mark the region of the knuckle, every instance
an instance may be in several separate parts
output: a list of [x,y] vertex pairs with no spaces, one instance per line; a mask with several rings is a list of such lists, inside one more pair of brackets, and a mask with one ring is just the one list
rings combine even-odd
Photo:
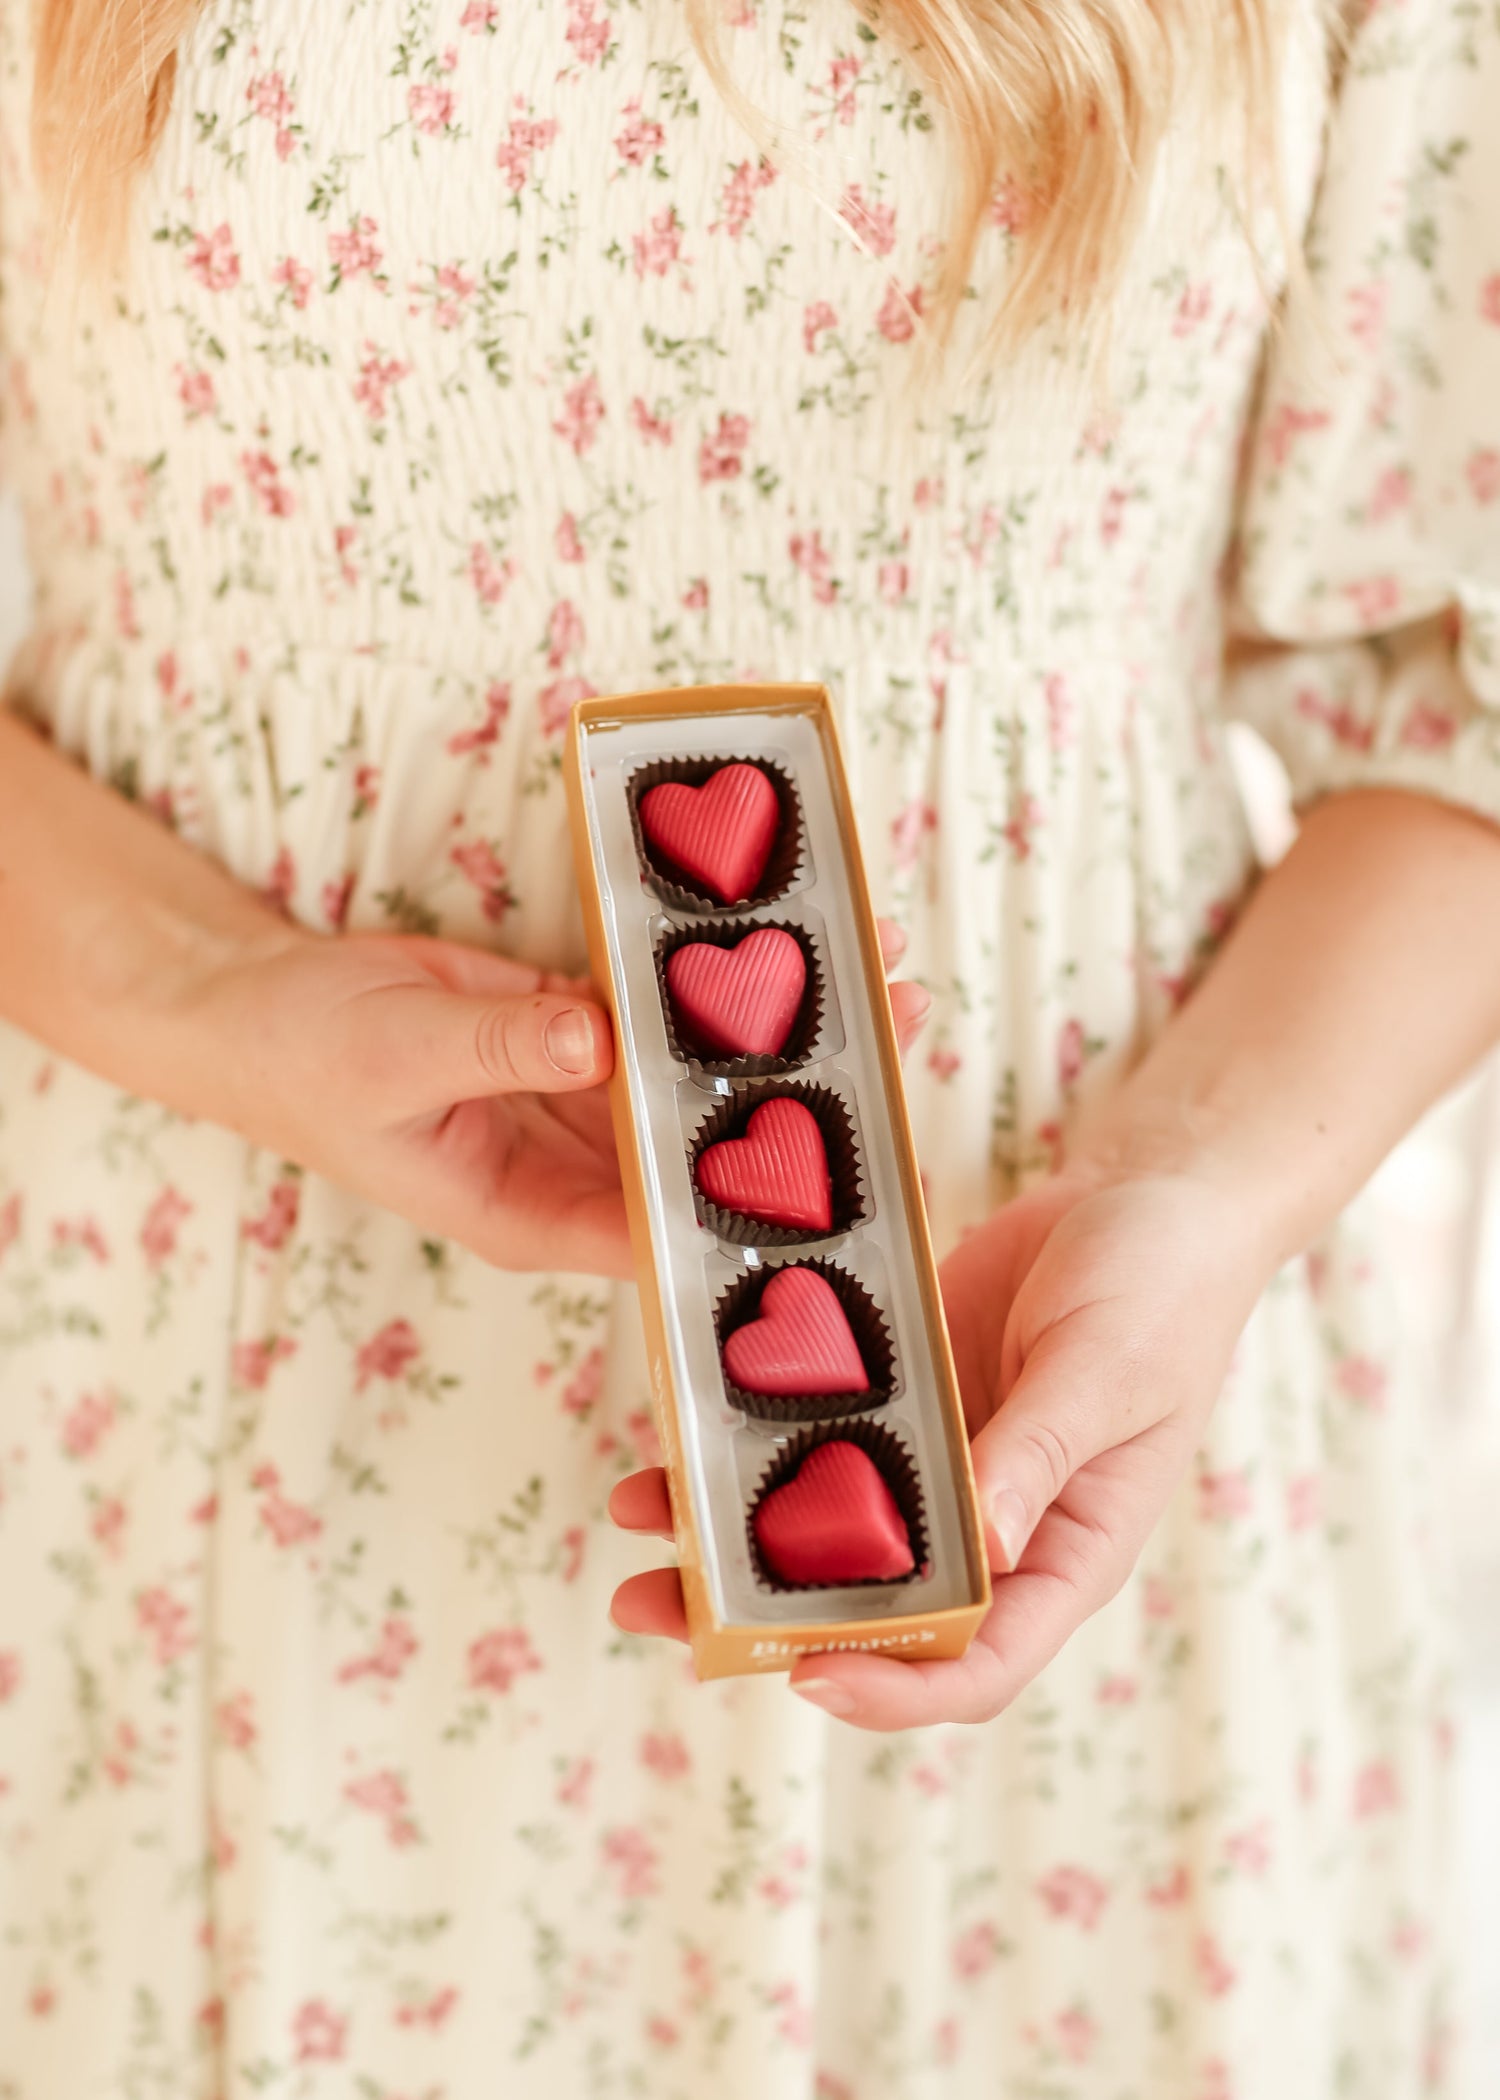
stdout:
[[529,1002],[502,1000],[485,1007],[477,1017],[474,1026],[474,1050],[476,1065],[488,1084],[498,1090],[515,1087],[519,1083],[523,1030],[520,1008]]
[[1022,1431],[1024,1445],[1047,1482],[1049,1501],[1062,1491],[1076,1468],[1073,1452],[1073,1440],[1061,1429],[1048,1420],[1038,1417],[1025,1422]]

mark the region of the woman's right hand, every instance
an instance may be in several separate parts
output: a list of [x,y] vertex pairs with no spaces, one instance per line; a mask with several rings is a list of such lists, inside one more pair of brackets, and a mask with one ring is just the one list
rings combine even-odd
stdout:
[[610,1023],[584,983],[454,942],[427,937],[357,933],[330,939],[287,925],[200,977],[190,970],[175,994],[176,1039],[214,1067],[173,1091],[202,1101],[211,1119],[507,1270],[559,1270],[628,1277],[632,1266],[605,1081],[613,1064]]

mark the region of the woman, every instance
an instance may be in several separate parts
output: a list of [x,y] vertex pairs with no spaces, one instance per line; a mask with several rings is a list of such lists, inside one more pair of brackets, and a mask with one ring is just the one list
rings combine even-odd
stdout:
[[[1500,1029],[1496,500],[1500,500],[1500,26],[1452,0],[1369,7],[1346,30],[1244,1],[1218,41],[1177,8],[757,7],[693,25],[669,1],[369,0],[344,10],[267,0],[115,11],[5,0],[1,268],[8,478],[25,507],[37,596],[0,741],[0,1192],[5,1501],[0,1513],[0,2094],[473,2100],[497,2092],[844,2100],[1405,2097],[1446,2088],[1451,2020],[1441,1850],[1448,1730],[1414,1422],[1390,1375],[1378,1283],[1335,1216],[1386,1148]],[[994,1617],[964,1664],[808,1659],[785,1681],[695,1685],[677,1646],[674,1578],[606,1523],[660,1524],[627,1255],[598,1092],[611,1048],[582,967],[558,762],[569,703],[581,693],[741,677],[826,679],[837,696],[879,893],[933,1002],[910,1082],[999,1575]],[[1233,710],[1279,742],[1307,817],[1298,845],[1258,887],[1222,727]],[[56,212],[79,229],[85,288],[62,295]],[[1311,276],[1283,330],[1267,318],[1300,244]],[[917,405],[908,368],[948,328]]]

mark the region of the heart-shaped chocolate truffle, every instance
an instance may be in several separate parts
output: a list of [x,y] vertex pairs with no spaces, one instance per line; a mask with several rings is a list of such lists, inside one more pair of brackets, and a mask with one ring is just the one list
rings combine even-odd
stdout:
[[665,973],[675,1021],[683,1038],[695,1049],[725,1057],[778,1054],[792,1029],[806,984],[806,964],[802,949],[792,934],[780,927],[764,927],[728,948],[705,942],[688,943],[674,950],[667,958]]
[[779,1096],[753,1111],[742,1137],[721,1140],[705,1148],[697,1160],[695,1176],[699,1191],[713,1204],[767,1224],[811,1232],[832,1230],[832,1183],[821,1130],[814,1114],[798,1100]]
[[777,792],[767,774],[754,765],[736,761],[715,772],[699,787],[671,781],[653,787],[640,797],[639,814],[642,831],[653,846],[692,882],[723,903],[738,903],[752,896],[767,863],[781,818]]
[[790,1480],[768,1493],[753,1511],[752,1525],[757,1545],[768,1567],[783,1580],[793,1585],[823,1585],[879,1579],[891,1580],[910,1574],[916,1564],[909,1534],[895,1499],[877,1464],[859,1445],[836,1439],[814,1446]]
[[779,1270],[765,1286],[757,1317],[732,1331],[724,1343],[723,1361],[730,1378],[747,1393],[779,1397],[824,1396],[868,1392],[870,1379],[837,1292],[818,1271],[801,1266]]

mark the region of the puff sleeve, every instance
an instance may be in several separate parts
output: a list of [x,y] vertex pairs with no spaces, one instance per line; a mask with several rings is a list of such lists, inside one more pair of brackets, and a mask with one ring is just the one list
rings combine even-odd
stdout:
[[1455,0],[1371,0],[1351,38],[1333,104],[1306,249],[1322,330],[1290,328],[1271,350],[1247,456],[1231,570],[1229,711],[1261,732],[1286,762],[1297,802],[1357,786],[1396,786],[1461,803],[1500,822],[1500,9]]

